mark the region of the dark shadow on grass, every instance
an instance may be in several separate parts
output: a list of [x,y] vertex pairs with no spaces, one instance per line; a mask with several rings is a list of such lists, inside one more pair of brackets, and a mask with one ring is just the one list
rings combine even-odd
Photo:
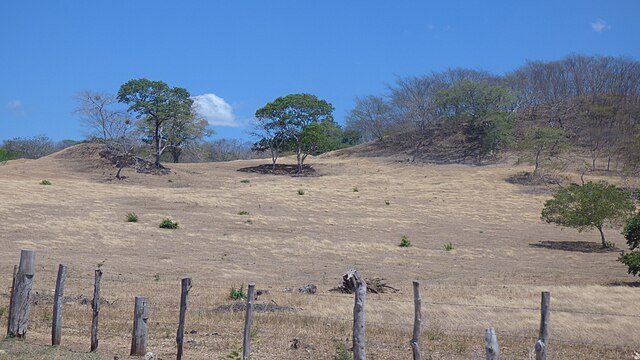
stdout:
[[640,287],[640,281],[615,281],[608,284],[606,284],[610,286],[629,287]]
[[537,243],[529,244],[529,246],[533,247],[565,251],[588,253],[601,253],[618,252],[621,250],[616,247],[606,248],[602,248],[601,244],[596,242],[576,241],[541,241]]
[[297,173],[298,169],[297,165],[281,164],[276,164],[275,170],[271,164],[263,164],[263,165],[241,168],[237,170],[241,172],[254,173],[266,174],[279,175],[302,176],[318,176],[315,170],[309,165],[303,165],[302,173]]

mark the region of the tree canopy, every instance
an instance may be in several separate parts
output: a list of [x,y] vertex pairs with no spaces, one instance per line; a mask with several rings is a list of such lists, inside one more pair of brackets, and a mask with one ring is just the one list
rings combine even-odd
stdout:
[[554,223],[561,226],[575,228],[580,232],[595,229],[599,229],[603,248],[608,246],[602,229],[606,226],[618,226],[632,216],[635,211],[635,206],[629,194],[606,182],[588,182],[583,185],[573,184],[559,189],[554,193],[552,198],[546,201],[540,217],[548,223]]
[[128,111],[134,113],[137,119],[140,119],[142,124],[150,134],[150,136],[155,146],[155,165],[160,168],[160,158],[162,153],[166,147],[167,138],[163,136],[163,126],[170,121],[176,121],[193,117],[193,102],[188,91],[184,88],[176,87],[171,88],[165,82],[159,81],[153,81],[143,78],[128,81],[121,86],[118,92],[118,101],[129,105]]
[[304,93],[300,94],[292,94],[278,98],[257,110],[255,114],[262,137],[255,146],[265,148],[269,147],[272,152],[272,158],[275,165],[273,153],[289,147],[296,153],[298,172],[302,172],[304,162],[307,156],[326,149],[327,140],[322,137],[330,135],[330,127],[338,127],[333,121],[333,106],[325,100],[318,99],[315,95]]

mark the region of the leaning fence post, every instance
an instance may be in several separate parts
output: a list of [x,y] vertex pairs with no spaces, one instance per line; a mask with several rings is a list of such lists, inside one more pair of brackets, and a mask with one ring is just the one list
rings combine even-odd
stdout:
[[95,352],[98,347],[98,324],[100,308],[100,289],[101,279],[104,272],[99,268],[94,271],[95,273],[94,290],[92,303],[91,303],[93,311],[92,315],[91,338],[91,347],[90,351]]
[[246,306],[245,325],[244,329],[243,346],[243,360],[249,360],[251,355],[250,338],[250,331],[253,313],[254,301],[255,287],[255,283],[249,283],[248,285]]
[[64,264],[59,264],[58,272],[56,282],[53,305],[52,337],[52,346],[60,345],[61,339],[62,313],[64,290],[64,285],[66,278],[67,268]]
[[187,306],[187,299],[188,293],[191,288],[191,278],[183,278],[181,282],[181,295],[180,304],[179,323],[176,337],[177,347],[177,360],[181,360],[183,353],[183,345],[184,325]]
[[413,355],[413,360],[421,360],[420,346],[421,328],[422,319],[421,314],[421,307],[420,284],[418,281],[413,281],[414,304],[415,310],[414,322],[413,331],[413,337],[410,343],[412,349]]
[[547,355],[549,334],[550,300],[550,293],[547,291],[543,291],[541,295],[541,317],[539,335],[538,339],[535,346],[536,360],[547,360]]
[[133,356],[144,356],[146,352],[148,334],[148,326],[147,322],[149,317],[149,305],[147,297],[137,296],[135,298],[134,315],[131,350],[130,355]]
[[11,300],[11,305],[12,309],[10,313],[8,337],[24,338],[26,336],[28,319],[30,310],[32,286],[35,269],[36,252],[32,250],[21,250],[20,262],[16,276],[15,283]]
[[496,332],[494,328],[487,328],[485,331],[485,342],[486,356],[486,360],[499,360],[500,356],[498,343],[497,336]]
[[353,314],[354,314],[353,327],[353,348],[354,360],[366,360],[365,347],[365,315],[364,310],[367,285],[365,281],[354,271],[353,276],[353,280],[355,283],[355,298]]
[[9,295],[9,304],[7,320],[7,336],[9,336],[11,315],[13,306],[12,307],[13,300],[13,296],[18,267],[18,265],[14,265],[12,283]]

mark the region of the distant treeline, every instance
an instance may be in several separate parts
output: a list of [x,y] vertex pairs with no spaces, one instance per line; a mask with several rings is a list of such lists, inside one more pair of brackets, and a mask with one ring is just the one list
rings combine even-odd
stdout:
[[571,55],[558,61],[532,61],[507,74],[498,75],[483,71],[459,68],[399,79],[382,94],[358,98],[354,107],[347,116],[346,129],[359,132],[361,141],[384,140],[403,144],[414,160],[429,151],[438,151],[433,146],[444,147],[449,145],[464,156],[480,162],[494,156],[499,150],[516,147],[525,137],[527,130],[533,128],[549,128],[561,130],[571,144],[587,151],[592,158],[594,166],[597,159],[620,160],[630,163],[637,161],[638,137],[640,118],[640,61],[627,57]]
[[[64,140],[56,142],[45,135],[39,135],[31,137],[18,137],[3,141],[0,147],[0,161],[4,161],[18,159],[35,159],[46,156],[74,145],[91,142],[96,143],[101,143],[104,141],[99,138],[92,138],[80,141],[72,140]],[[183,155],[182,161],[191,162],[208,162],[225,161],[256,158],[255,157],[263,156],[252,151],[252,143],[233,138],[229,139],[225,138],[207,141],[202,141],[186,150]],[[140,145],[139,152],[144,153],[144,147]],[[169,161],[170,154],[164,155]]]

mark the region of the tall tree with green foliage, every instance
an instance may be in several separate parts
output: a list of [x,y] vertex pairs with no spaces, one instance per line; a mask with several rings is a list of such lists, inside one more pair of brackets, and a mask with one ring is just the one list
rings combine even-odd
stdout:
[[542,220],[548,223],[554,223],[561,226],[575,228],[580,232],[597,229],[600,233],[603,248],[608,247],[603,230],[604,226],[618,226],[632,216],[635,211],[635,206],[629,194],[612,185],[600,180],[600,182],[588,182],[582,185],[574,184],[559,189],[554,193],[552,198],[545,202],[541,215]]
[[[303,93],[304,94],[292,94],[278,98],[256,111],[255,116],[258,122],[264,127],[271,129],[273,134],[277,134],[284,137],[291,145],[296,154],[298,173],[302,172],[305,159],[311,153],[307,152],[315,147],[307,145],[310,143],[307,141],[311,136],[308,129],[305,134],[305,130],[311,125],[333,120],[333,106],[325,100],[318,99],[315,95]],[[312,131],[315,137],[316,131]]]
[[152,81],[145,78],[141,78],[129,81],[121,86],[118,93],[118,101],[129,105],[128,111],[133,112],[147,131],[150,132],[155,149],[155,163],[156,167],[161,167],[160,158],[163,150],[162,141],[163,127],[167,122],[178,119],[185,118],[192,116],[192,111],[193,102],[188,91],[184,88],[176,87],[171,88],[165,82],[159,81]]
[[628,267],[628,274],[638,275],[640,272],[640,213],[638,213],[628,220],[624,228],[622,233],[626,240],[628,246],[631,251],[622,253],[618,259],[618,260]]
[[455,83],[450,87],[439,91],[436,95],[436,101],[438,108],[438,113],[445,118],[462,124],[468,141],[477,145],[478,162],[481,162],[484,157],[491,154],[510,143],[512,122],[511,110],[514,102],[513,96],[507,87],[493,84],[487,81],[462,80]]
[[559,155],[564,150],[570,146],[568,142],[566,132],[562,129],[550,127],[534,127],[526,130],[524,137],[517,147],[526,154],[527,159],[534,163],[533,177],[539,175],[539,171],[540,167],[543,162]]

